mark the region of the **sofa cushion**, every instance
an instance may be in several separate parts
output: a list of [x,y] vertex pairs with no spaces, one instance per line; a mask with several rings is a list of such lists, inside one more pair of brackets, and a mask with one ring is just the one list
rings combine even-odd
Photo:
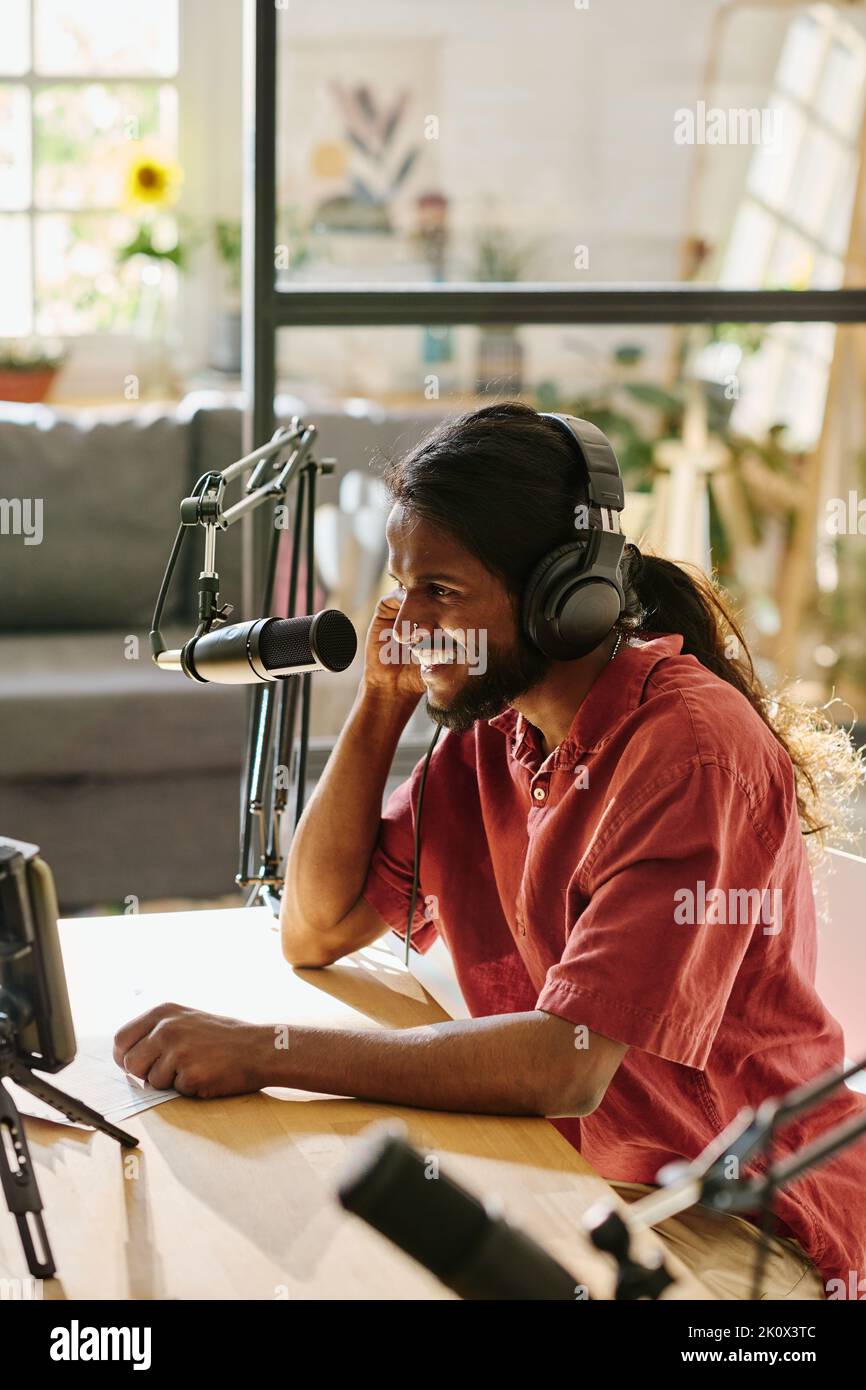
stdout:
[[[149,621],[179,520],[179,504],[187,489],[190,466],[190,421],[164,413],[164,407],[137,407],[135,411],[79,412],[65,416],[46,407],[4,405],[0,414],[0,488],[8,520],[0,536],[0,630],[122,629],[130,633]],[[9,506],[31,505],[33,521],[41,508],[41,534],[33,527],[29,536],[11,533],[15,517]],[[164,619],[168,621],[188,610],[189,599],[180,583],[174,584]]]
[[[197,683],[176,672],[161,670],[153,663],[146,630],[135,634],[121,632],[0,634],[0,737],[4,751],[0,780],[19,778],[54,780],[83,775],[118,778],[195,770],[238,770],[246,746],[249,687]],[[335,738],[352,705],[363,669],[363,654],[360,650],[351,666],[341,672],[316,672],[311,682],[310,738]],[[180,647],[192,634],[192,627],[167,626],[162,629],[167,648]],[[137,638],[137,657],[129,638]]]
[[[246,687],[197,684],[179,673],[160,670],[152,660],[146,631],[135,634],[119,631],[94,633],[40,633],[0,636],[0,733],[4,747],[2,777],[60,778],[83,774],[116,778],[197,769],[223,770],[239,766],[245,737]],[[163,633],[167,647],[180,646],[191,630],[165,627]],[[138,638],[138,655],[131,654],[130,635]]]

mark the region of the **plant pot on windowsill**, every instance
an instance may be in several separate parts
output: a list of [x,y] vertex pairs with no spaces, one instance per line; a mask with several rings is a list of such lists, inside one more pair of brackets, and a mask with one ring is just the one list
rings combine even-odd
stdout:
[[44,401],[50,389],[57,372],[57,366],[32,367],[18,368],[0,364],[0,400],[24,403],[36,403]]
[[236,376],[240,375],[241,369],[242,335],[241,312],[239,308],[223,308],[216,316],[214,326],[214,336],[211,347],[210,366],[214,369],[223,373]]

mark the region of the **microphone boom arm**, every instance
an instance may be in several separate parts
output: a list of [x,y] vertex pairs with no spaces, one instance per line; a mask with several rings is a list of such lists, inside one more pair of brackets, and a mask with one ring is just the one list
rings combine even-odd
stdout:
[[[818,1107],[832,1092],[866,1068],[866,1059],[843,1069],[833,1067],[780,1097],[769,1097],[755,1109],[745,1106],[692,1162],[669,1163],[657,1173],[658,1189],[630,1205],[626,1219],[607,1202],[599,1202],[586,1214],[585,1226],[594,1244],[614,1256],[619,1267],[618,1284],[638,1291],[617,1296],[657,1296],[662,1269],[640,1267],[630,1253],[630,1236],[650,1228],[700,1202],[724,1213],[760,1209],[768,1215],[776,1191],[792,1183],[801,1173],[816,1167],[866,1134],[866,1118],[858,1115],[841,1123],[786,1158],[769,1164],[763,1174],[755,1178],[740,1176],[742,1166],[761,1154],[770,1155],[776,1132],[798,1114]],[[752,1297],[758,1299],[766,1245],[763,1238],[757,1248]],[[727,1169],[733,1159],[738,1176],[731,1178]]]
[[[310,455],[318,430],[295,415],[288,428],[279,427],[268,442],[219,471],[210,471],[200,476],[191,494],[180,502],[180,523],[157,598],[150,633],[152,659],[162,669],[189,673],[185,659],[190,643],[226,622],[234,605],[220,604],[219,577],[216,567],[216,531],[224,530],[270,501],[277,507],[295,482],[298,488],[293,541],[287,618],[295,616],[302,515],[306,499],[307,610],[312,609],[314,589],[314,528],[316,475],[334,473],[334,460],[315,461]],[[280,831],[289,793],[279,774],[287,764],[288,748],[294,742],[298,683],[287,679],[255,687],[250,707],[247,749],[242,788],[240,862],[235,880],[239,887],[253,886],[245,905],[259,898],[278,916],[283,878],[280,849]],[[198,582],[197,627],[185,647],[167,650],[159,625],[180,551],[189,532],[199,524],[205,528],[204,559]],[[297,757],[291,760],[296,782],[295,826],[303,812],[309,727],[311,670],[301,672],[301,731]],[[280,529],[273,525],[262,607],[268,613],[272,607]],[[251,469],[241,500],[224,510],[223,503],[227,484]],[[254,821],[259,827],[260,864],[256,872],[250,867]],[[269,767],[271,776],[270,796],[266,797],[265,778]]]
[[[218,609],[219,577],[215,567],[216,531],[225,529],[270,500],[281,501],[302,467],[317,434],[316,426],[303,424],[299,417],[293,417],[290,427],[279,427],[269,442],[219,471],[208,472],[199,479],[192,493],[180,502],[181,524],[165,573],[152,620],[150,638],[152,655],[155,662],[166,669],[181,670],[180,649],[166,651],[159,625],[172,576],[182,543],[191,528],[201,524],[205,529],[204,560],[199,579],[197,638],[226,619],[233,609],[232,604]],[[227,484],[252,467],[252,472],[245,485],[243,498],[224,511],[222,505]],[[263,481],[266,469],[291,445],[295,446],[276,477]],[[326,462],[316,466],[324,473],[333,472],[333,464]]]

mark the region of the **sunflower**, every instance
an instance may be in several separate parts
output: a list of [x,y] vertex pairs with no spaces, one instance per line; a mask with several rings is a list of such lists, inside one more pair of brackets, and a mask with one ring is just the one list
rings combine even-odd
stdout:
[[175,202],[182,176],[179,166],[154,154],[147,153],[141,155],[132,161],[126,173],[125,190],[128,201],[134,204],[152,207],[167,207]]

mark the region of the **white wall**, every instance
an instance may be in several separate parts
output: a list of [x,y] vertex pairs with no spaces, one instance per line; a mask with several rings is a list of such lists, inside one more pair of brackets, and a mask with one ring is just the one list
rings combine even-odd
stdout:
[[[205,223],[209,235],[212,223],[219,218],[239,218],[242,179],[241,106],[241,34],[242,6],[239,0],[181,0],[180,65],[180,162],[185,173],[182,212],[197,223]],[[223,278],[210,241],[196,251],[193,271],[182,279],[180,320],[183,359],[190,369],[206,365],[214,313],[220,302]]]
[[326,5],[291,3],[281,27],[282,44],[334,35],[346,48],[379,36],[383,44],[406,36],[437,40],[441,90],[439,155],[443,185],[454,204],[458,227],[472,222],[486,193],[498,197],[515,232],[540,236],[546,243],[546,278],[574,279],[573,248],[577,241],[590,246],[590,279],[669,279],[676,274],[678,246],[684,222],[693,151],[673,144],[673,112],[701,95],[712,19],[719,6],[712,0],[660,0],[647,5],[630,0],[590,0],[590,10],[577,12],[567,0],[441,0],[433,6],[420,0],[378,0],[363,6],[344,0],[332,0]]
[[[686,226],[695,151],[673,143],[674,111],[702,95],[716,3],[670,0],[644,5],[631,0],[591,0],[588,11],[562,0],[447,0],[431,5],[415,0],[377,0],[364,6],[340,0],[318,5],[291,2],[280,30],[283,50],[330,39],[348,53],[378,37],[383,45],[409,38],[427,39],[438,71],[440,134],[437,148],[439,183],[452,202],[453,279],[470,259],[471,230],[483,218],[486,197],[495,198],[503,222],[519,242],[537,244],[536,278],[571,283],[678,280],[681,243]],[[600,355],[616,342],[637,341],[664,356],[663,334],[626,328],[591,331],[522,329],[533,380],[559,375],[572,361],[578,388],[581,356],[563,351],[564,342],[579,339]],[[387,350],[398,373],[406,364],[406,334],[389,351],[385,334],[355,334],[345,346],[347,386],[353,363]],[[308,371],[325,370],[339,349],[322,334],[304,334],[300,351]],[[574,249],[579,243],[589,249],[589,270],[575,270]],[[406,267],[383,261],[383,278],[407,279]],[[297,192],[298,170],[287,179],[283,160],[284,191]],[[458,351],[471,352],[471,334],[464,332]],[[419,168],[413,192],[430,182]],[[322,278],[321,267],[299,275]],[[298,356],[283,348],[285,365]]]

